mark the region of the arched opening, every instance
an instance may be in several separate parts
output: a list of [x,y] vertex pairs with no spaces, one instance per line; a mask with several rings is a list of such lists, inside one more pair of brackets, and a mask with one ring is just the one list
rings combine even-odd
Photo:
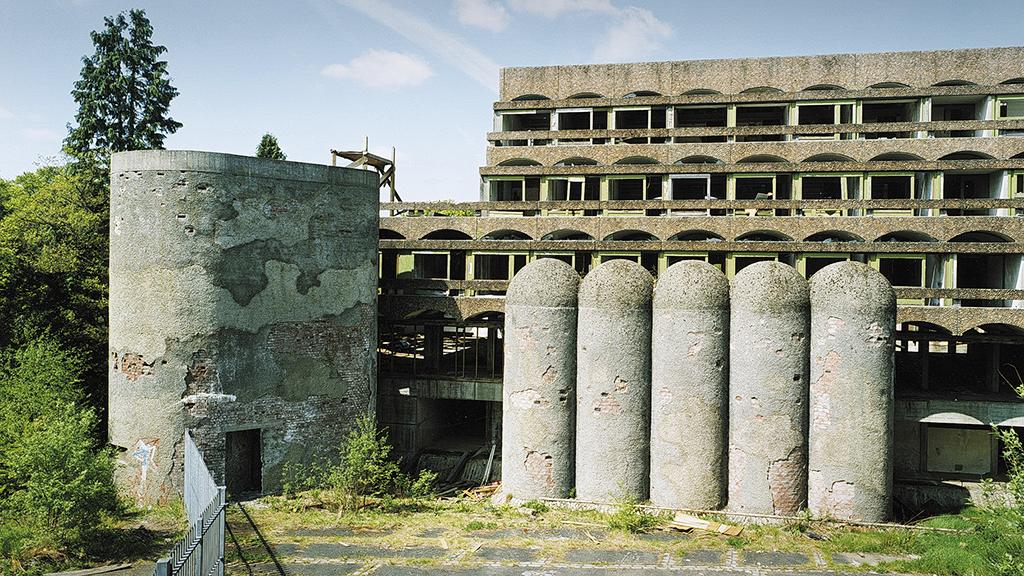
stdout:
[[1017,77],[1011,78],[1000,82],[1001,85],[1009,85],[1024,84],[1024,77]]
[[956,86],[975,86],[978,84],[966,80],[958,79],[950,79],[933,84],[933,86],[939,87]]
[[898,82],[878,82],[880,83],[873,84],[868,87],[871,89],[902,89],[911,88],[911,86],[907,84]]
[[704,155],[690,155],[676,161],[675,164],[719,164],[723,163],[722,160],[712,156]]
[[719,95],[722,93],[716,90],[705,88],[696,88],[683,92],[683,95],[691,96],[712,95]]
[[884,234],[875,239],[874,242],[937,242],[937,239],[927,234],[921,232],[905,230],[903,231],[896,231]]
[[420,239],[427,240],[470,240],[473,238],[464,232],[451,229],[440,229],[429,232]]
[[613,233],[605,237],[603,241],[625,241],[648,242],[655,242],[659,240],[657,237],[650,233],[638,230],[622,230]]
[[662,96],[661,94],[655,91],[643,90],[639,90],[628,93],[622,97],[625,98],[650,97]]
[[767,154],[757,154],[755,155],[747,156],[737,161],[737,163],[781,163],[788,162],[786,159],[775,155]]
[[720,242],[724,240],[722,236],[713,232],[702,230],[686,230],[678,233],[668,238],[669,241],[695,241]]
[[579,92],[568,97],[568,99],[587,99],[602,98],[602,95],[594,92]]
[[781,93],[784,91],[779,88],[771,86],[755,86],[742,90],[741,94],[769,93]]
[[839,85],[831,84],[814,84],[816,85],[809,86],[803,89],[805,91],[828,91],[845,90],[847,89]]
[[843,154],[833,153],[823,153],[810,156],[801,161],[804,162],[851,162],[856,161],[852,158]]
[[535,101],[550,100],[550,98],[546,96],[538,94],[526,94],[515,97],[511,101]]
[[886,152],[888,153],[883,153],[871,158],[869,161],[875,162],[876,161],[880,162],[885,161],[920,161],[925,159],[915,154],[902,152]]
[[939,160],[964,160],[987,159],[994,159],[994,157],[985,153],[974,151],[960,151],[945,155],[939,158]]
[[501,166],[541,166],[541,163],[531,159],[521,158],[515,158],[502,161],[496,165]]
[[658,160],[645,156],[629,156],[615,161],[614,164],[621,165],[648,165],[659,164]]
[[570,241],[592,241],[594,240],[593,236],[581,231],[572,229],[561,229],[549,233],[542,236],[541,240],[557,241],[561,241],[565,240]]
[[405,236],[393,230],[385,228],[379,228],[379,239],[384,240],[400,240],[405,239]]
[[771,242],[792,241],[792,238],[779,232],[770,230],[758,230],[745,233],[736,238],[737,241],[760,242],[760,241]]
[[834,230],[829,230],[816,233],[806,237],[803,241],[814,242],[830,243],[837,242],[864,242],[863,238],[855,234],[846,231]]
[[502,229],[487,233],[480,239],[485,240],[499,240],[524,241],[533,240],[530,236],[521,231],[509,229]]
[[554,166],[593,166],[598,165],[597,161],[589,158],[576,156],[574,157],[566,158],[555,163]]

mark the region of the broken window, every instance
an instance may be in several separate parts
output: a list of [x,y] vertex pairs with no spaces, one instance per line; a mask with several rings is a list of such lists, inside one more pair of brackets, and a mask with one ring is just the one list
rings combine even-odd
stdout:
[[619,109],[615,111],[615,129],[647,129],[649,125],[650,109],[645,108],[643,109]]
[[497,180],[493,179],[489,181],[490,201],[498,201],[519,202],[523,201],[524,182],[522,179],[508,180]]
[[[937,121],[941,122],[982,120],[984,115],[984,98],[976,96],[960,96],[940,97],[932,98],[931,113],[931,121]],[[931,132],[932,137],[973,137],[977,135],[974,130],[944,130]]]
[[886,255],[877,257],[878,271],[895,287],[923,287],[925,275],[925,256],[911,255]]
[[[917,101],[865,101],[862,105],[862,124],[882,123],[917,122]],[[912,136],[912,132],[865,132],[864,139],[907,138]]]
[[475,253],[473,256],[474,260],[473,279],[484,280],[511,280],[515,273],[527,264],[527,253]]
[[738,105],[736,108],[736,126],[759,126],[782,125],[786,125],[787,106],[783,105],[772,105],[768,106],[758,105]]
[[502,131],[549,131],[551,126],[550,122],[551,114],[547,112],[523,111],[525,112],[502,112]]
[[874,175],[870,177],[872,199],[911,199],[914,186],[914,180],[913,175]]
[[416,279],[449,279],[449,264],[450,255],[446,252],[425,252],[417,251],[412,254],[413,260],[412,277]]
[[689,106],[687,107],[676,107],[674,113],[674,123],[676,128],[713,127],[725,127],[727,124],[727,106]]

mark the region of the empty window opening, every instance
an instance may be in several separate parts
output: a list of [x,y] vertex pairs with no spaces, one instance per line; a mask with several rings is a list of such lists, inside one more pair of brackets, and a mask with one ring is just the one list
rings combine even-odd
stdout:
[[[977,199],[994,198],[998,196],[999,177],[990,173],[970,173],[948,172],[943,174],[943,197],[947,199]],[[992,215],[993,209],[946,209],[946,215],[955,215],[984,216]]]
[[882,257],[878,259],[879,271],[894,287],[920,287],[924,286],[924,264],[925,262],[923,258],[902,258]]
[[892,102],[880,101],[870,102],[863,102],[862,109],[862,119],[863,123],[913,122],[916,118],[916,105],[912,102]]
[[638,110],[630,109],[628,110],[619,110],[615,111],[615,129],[647,129],[649,126],[650,109],[642,109]]
[[745,268],[757,262],[772,261],[777,261],[778,257],[775,255],[738,255],[734,257],[734,264],[735,268],[734,273],[738,273]]
[[449,279],[449,262],[450,257],[448,253],[413,252],[413,262],[412,277],[416,279]]
[[524,180],[490,180],[490,201],[506,201],[517,202],[523,200]]
[[805,258],[805,277],[809,279],[816,272],[827,266],[835,263],[847,261],[847,257],[839,255],[831,256],[809,256]]
[[550,112],[537,113],[532,112],[528,113],[502,113],[502,131],[545,131],[550,130]]
[[764,177],[736,178],[736,199],[742,200],[765,199],[772,199],[774,196],[774,178],[770,176]]
[[736,106],[736,122],[737,126],[761,126],[782,125],[786,124],[786,106]]
[[260,494],[262,490],[262,462],[261,429],[249,429],[229,432],[225,433],[225,482],[227,493],[235,499],[248,495]]
[[675,128],[710,127],[725,127],[727,124],[727,108],[724,106],[716,107],[679,107],[675,108],[674,117]]
[[558,112],[558,126],[560,130],[587,130],[591,129],[591,113],[588,109],[583,111]]
[[912,198],[913,183],[913,177],[908,175],[899,175],[895,176],[872,176],[871,181],[871,197],[874,199],[908,199]]
[[998,116],[1000,119],[1015,118],[1024,118],[1024,98],[1015,98],[1011,99],[1000,99],[998,107]]
[[474,255],[474,279],[487,280],[511,280],[515,273],[525,266],[527,262],[527,254],[483,254],[479,253]]
[[798,125],[833,124],[836,122],[836,114],[835,105],[831,104],[824,104],[820,105],[803,105],[798,107]]
[[839,176],[819,176],[817,177],[802,177],[801,182],[803,199],[816,200],[835,200],[843,198],[843,178]]

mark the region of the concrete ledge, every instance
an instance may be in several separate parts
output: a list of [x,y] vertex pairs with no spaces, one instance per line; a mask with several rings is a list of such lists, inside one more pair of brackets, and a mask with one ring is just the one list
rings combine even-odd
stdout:
[[138,150],[112,154],[110,171],[114,174],[125,172],[152,171],[182,171],[216,173],[220,175],[234,175],[329,184],[350,184],[362,186],[372,185],[375,189],[379,181],[376,173],[370,171],[308,163],[275,160],[213,152],[182,150]]

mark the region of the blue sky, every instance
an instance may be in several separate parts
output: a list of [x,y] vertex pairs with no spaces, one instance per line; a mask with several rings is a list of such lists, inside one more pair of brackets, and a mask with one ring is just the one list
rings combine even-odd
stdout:
[[172,104],[172,116],[185,126],[167,140],[167,147],[252,154],[263,132],[274,132],[291,160],[328,163],[330,148],[358,149],[367,135],[373,152],[389,156],[392,145],[398,148],[398,187],[405,200],[475,199],[497,87],[498,67],[621,61],[669,60],[1020,45],[1024,1],[998,0],[982,3],[947,0],[907,1],[761,0],[757,1],[635,0],[175,0],[125,2],[118,0],[0,0],[0,178],[11,178],[56,154],[76,109],[69,92],[79,74],[82,56],[92,52],[89,32],[102,26],[102,18],[133,7],[145,8],[155,28],[155,41],[166,46],[172,82],[182,93]]

